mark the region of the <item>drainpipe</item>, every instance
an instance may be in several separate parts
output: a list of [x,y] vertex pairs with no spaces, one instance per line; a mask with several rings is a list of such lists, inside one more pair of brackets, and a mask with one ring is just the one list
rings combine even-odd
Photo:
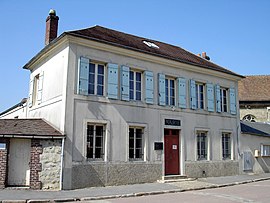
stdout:
[[63,162],[64,154],[64,145],[65,139],[63,136],[62,141],[61,156],[61,161],[60,176],[60,188],[58,189],[62,190],[63,184],[63,170],[64,160]]

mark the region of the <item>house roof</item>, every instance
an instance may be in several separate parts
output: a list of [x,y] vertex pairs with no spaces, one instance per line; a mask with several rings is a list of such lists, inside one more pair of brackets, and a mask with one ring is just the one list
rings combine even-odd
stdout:
[[270,137],[270,124],[266,123],[252,122],[245,121],[241,121],[241,132],[247,134],[255,135],[260,136],[265,136]]
[[[79,30],[65,32],[53,41],[28,62],[23,68],[28,69],[29,64],[37,59],[41,55],[48,50],[50,46],[51,46],[66,35],[70,35],[95,41],[108,44],[119,47],[148,54],[176,61],[201,67],[203,68],[221,72],[239,77],[244,77],[216,64],[201,57],[191,53],[179,47],[154,40],[141,37],[121,32],[103,27],[98,25],[96,26]],[[154,44],[156,46],[150,46]]]
[[[149,54],[174,60],[180,62],[198,66],[204,68],[222,72],[233,75],[241,76],[231,71],[211,62],[203,58],[189,52],[177,46],[172,45],[168,44],[158,41],[128,34],[114,30],[102,27],[97,25],[97,26],[92,27],[84,29],[67,32],[69,34],[75,36],[89,39],[125,48],[146,53]],[[157,46],[152,46],[147,45],[147,42],[153,43]]]
[[17,136],[26,137],[30,136],[37,137],[51,137],[49,138],[58,137],[63,137],[63,134],[43,119],[0,119],[0,136]]
[[270,101],[270,75],[258,75],[254,76],[247,76],[238,83],[239,99],[240,103],[242,101]]

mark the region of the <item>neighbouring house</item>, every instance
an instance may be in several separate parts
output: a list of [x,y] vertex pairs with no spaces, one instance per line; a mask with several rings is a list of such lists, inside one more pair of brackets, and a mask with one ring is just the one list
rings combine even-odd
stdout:
[[27,98],[23,98],[19,103],[4,111],[0,113],[0,119],[3,118],[11,118],[9,119],[18,118],[25,118],[27,117],[26,112]]
[[270,122],[270,75],[255,75],[253,76],[248,76],[240,81],[239,82],[238,87],[239,85],[239,93],[240,113],[240,119],[243,120],[254,122]]
[[241,145],[241,149],[243,156],[243,167],[242,167],[245,172],[260,173],[269,173],[270,171],[270,124],[266,123],[253,122],[245,121],[241,121],[241,137],[240,141]]
[[[59,134],[55,136],[48,135],[41,139],[29,136],[31,143],[37,143],[45,151],[46,146],[56,146],[57,150],[50,149],[53,157],[53,153],[59,154],[60,148],[64,150],[58,172],[51,175],[59,178],[59,184],[61,189],[71,189],[87,187],[152,182],[171,176],[201,177],[235,175],[242,171],[239,167],[238,139],[240,126],[238,98],[238,81],[243,77],[208,60],[206,53],[200,57],[176,46],[98,26],[64,33],[57,37],[58,18],[55,11],[51,10],[46,22],[46,46],[22,68],[30,71],[30,85],[29,96],[25,108],[27,121],[38,119],[42,122],[49,123]],[[39,188],[58,188],[53,186],[48,186],[42,174],[51,169],[44,163],[51,160],[41,153],[37,157],[39,170],[35,180],[40,182]],[[0,141],[4,147],[0,153],[12,155],[10,144],[18,137],[4,136]],[[11,161],[5,164],[0,163],[3,172],[5,167],[9,170]],[[7,180],[0,182],[3,187],[8,186],[10,176]],[[19,180],[15,181],[14,185],[20,184]],[[25,119],[18,119],[19,124]],[[32,150],[28,141],[28,149]],[[4,115],[3,122],[7,120]]]

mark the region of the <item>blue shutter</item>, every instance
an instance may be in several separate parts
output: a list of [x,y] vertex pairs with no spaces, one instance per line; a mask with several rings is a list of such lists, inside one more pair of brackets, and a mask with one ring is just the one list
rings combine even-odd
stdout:
[[209,112],[214,112],[214,91],[213,84],[209,83],[206,84],[207,92],[207,105],[208,103],[207,107]]
[[187,107],[186,96],[186,79],[184,78],[179,78],[177,79],[178,83],[178,106],[181,108],[185,108]]
[[236,113],[236,100],[235,89],[234,88],[230,88],[229,90],[230,94],[230,110],[231,114],[235,115]]
[[38,104],[40,104],[42,100],[43,83],[44,74],[43,70],[39,75],[38,82],[37,86],[38,84],[37,93],[37,100]]
[[197,103],[196,98],[196,88],[195,81],[191,79],[190,82],[190,97],[191,109],[196,109],[196,101]]
[[33,88],[34,90],[33,85],[34,85],[33,80],[34,79],[30,78],[29,91],[28,106],[31,107],[32,107],[33,103]]
[[220,113],[221,111],[221,102],[220,97],[221,99],[220,90],[220,86],[218,85],[216,85],[216,111]]
[[89,75],[89,64],[90,60],[86,58],[82,57],[80,57],[79,72],[78,86],[78,90],[77,93],[80,94],[84,95],[88,95],[88,91]]
[[159,94],[159,105],[165,105],[165,75],[160,73],[158,74],[159,82],[159,90],[158,88]]
[[145,102],[151,104],[153,104],[154,96],[154,87],[153,72],[149,71],[146,71],[144,72],[145,76]]
[[113,64],[109,63],[108,66],[108,95],[107,93],[108,98],[114,99],[118,99],[118,64]]
[[122,66],[121,69],[121,99],[127,101],[129,101],[129,69],[130,71],[129,67],[125,66]]

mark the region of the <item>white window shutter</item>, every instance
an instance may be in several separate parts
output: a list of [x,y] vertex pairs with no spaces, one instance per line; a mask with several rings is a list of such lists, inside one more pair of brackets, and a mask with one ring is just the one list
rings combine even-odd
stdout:
[[236,100],[235,89],[234,88],[230,88],[229,90],[230,94],[230,110],[231,114],[235,115],[236,113]]
[[108,65],[108,87],[107,94],[108,98],[114,99],[118,99],[118,64],[114,64],[110,63]]
[[129,101],[129,74],[130,68],[126,66],[122,66],[121,69],[121,99],[125,101]]
[[216,111],[220,113],[221,111],[221,101],[220,86],[218,85],[216,85]]
[[196,101],[197,103],[196,98],[196,88],[195,81],[191,79],[190,82],[190,97],[191,109],[196,109]]
[[149,71],[145,71],[144,73],[145,79],[145,102],[149,104],[153,104],[154,100],[154,85],[153,76],[153,72]]
[[42,101],[43,86],[44,74],[43,70],[39,75],[38,82],[37,87],[38,85],[37,90],[37,102],[39,105]]
[[33,88],[34,83],[32,78],[30,78],[29,89],[29,95],[28,102],[28,106],[31,107],[33,106],[33,92],[34,86]]
[[178,83],[178,106],[181,108],[187,108],[186,95],[186,79],[184,78],[179,78],[177,79]]
[[213,84],[209,83],[206,84],[207,92],[207,105],[208,103],[207,107],[209,112],[214,112],[214,91]]
[[160,73],[158,74],[159,82],[159,90],[158,88],[159,94],[159,105],[163,105],[164,107],[165,103],[165,75]]
[[89,64],[90,60],[88,58],[80,57],[79,69],[78,76],[78,84],[77,93],[80,94],[84,95],[88,95],[88,91],[89,75]]

